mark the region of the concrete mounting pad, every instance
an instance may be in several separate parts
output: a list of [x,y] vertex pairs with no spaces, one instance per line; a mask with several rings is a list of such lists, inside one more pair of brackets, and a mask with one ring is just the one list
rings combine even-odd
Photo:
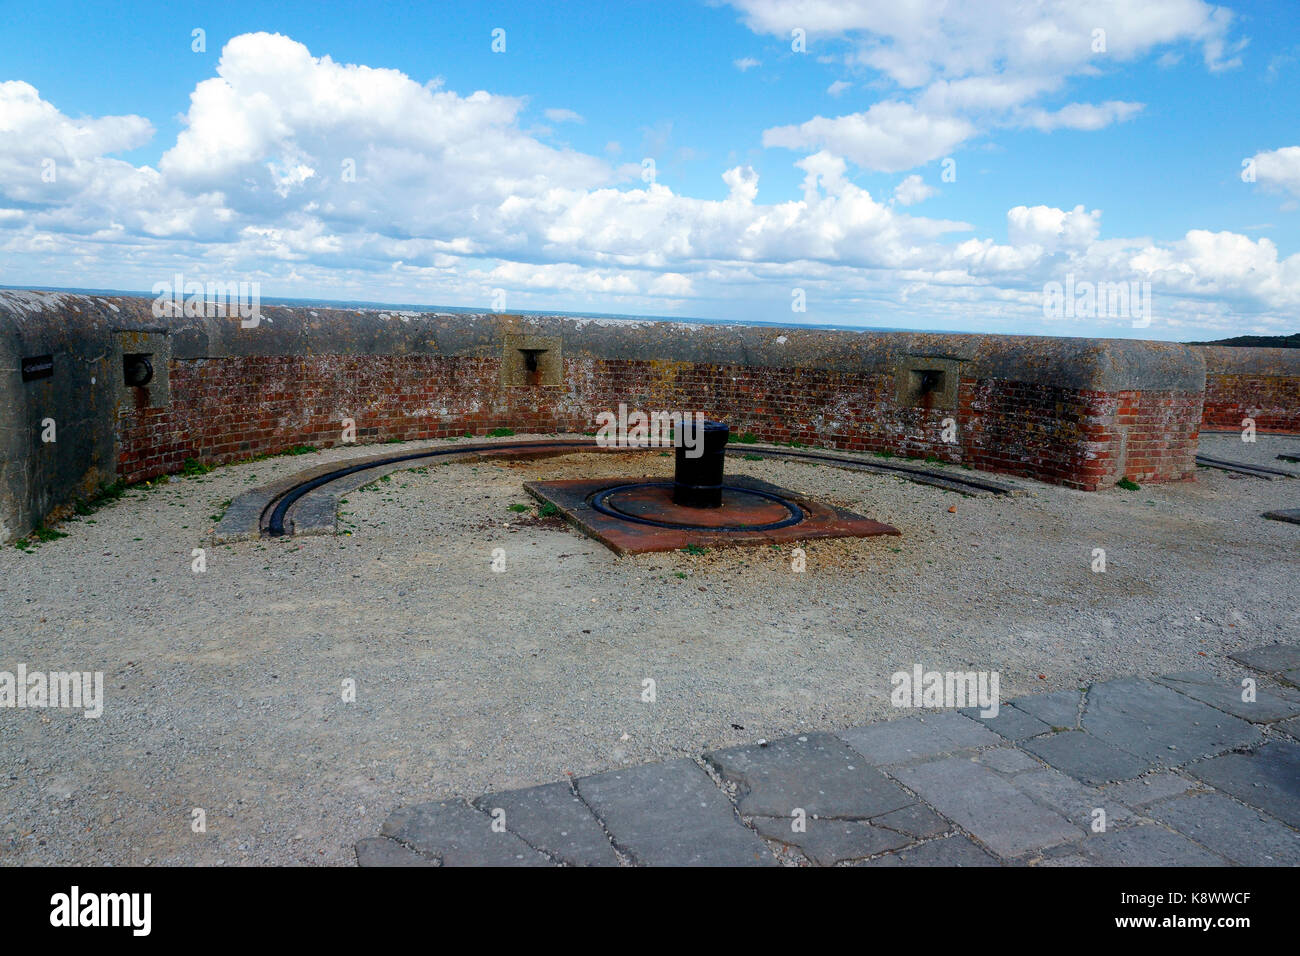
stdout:
[[697,526],[667,527],[645,524],[597,511],[591,500],[602,491],[639,482],[665,484],[658,478],[576,479],[524,483],[525,490],[537,500],[554,505],[571,525],[621,555],[671,551],[693,546],[757,545],[826,538],[861,537],[902,534],[896,528],[817,501],[757,479],[733,475],[725,480],[734,488],[779,496],[800,508],[804,518],[784,527],[755,530],[728,530],[729,523],[744,526],[767,525],[790,515],[785,507],[762,497],[724,492],[723,505],[717,509],[687,509],[672,505],[668,488],[649,489],[621,504],[611,498],[610,505],[636,517],[661,518],[673,523],[691,521]]

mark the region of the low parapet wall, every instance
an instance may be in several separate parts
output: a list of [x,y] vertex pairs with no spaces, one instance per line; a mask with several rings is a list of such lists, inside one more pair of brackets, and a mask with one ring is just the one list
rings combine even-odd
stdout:
[[1270,348],[1245,348],[1204,346],[1207,379],[1202,425],[1208,429],[1241,430],[1246,419],[1253,420],[1257,431],[1300,433],[1300,349]]
[[[358,443],[445,437],[506,427],[533,432],[593,432],[597,413],[625,406],[646,411],[702,411],[762,440],[919,456],[1096,491],[1126,477],[1145,482],[1191,477],[1207,375],[1202,349],[1169,343],[1013,336],[859,332],[701,325],[570,317],[262,307],[259,325],[244,329],[237,318],[155,318],[148,298],[0,291],[0,538],[13,539],[61,505],[117,479],[132,482],[179,470],[186,460],[225,463],[302,444],[330,447],[344,440],[344,419],[353,420]],[[125,385],[123,367],[129,355],[148,356],[156,376],[145,388]],[[23,365],[49,355],[48,376],[25,378]],[[58,429],[56,441],[42,441],[50,421]]]

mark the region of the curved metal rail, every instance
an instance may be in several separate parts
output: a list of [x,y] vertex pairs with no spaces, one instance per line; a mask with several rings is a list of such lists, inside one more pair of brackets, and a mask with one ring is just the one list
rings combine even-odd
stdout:
[[[373,459],[327,472],[286,489],[269,502],[263,512],[265,533],[273,537],[286,535],[285,521],[290,508],[305,495],[335,480],[366,470],[410,461],[479,452],[565,450],[579,451],[598,447],[593,441],[575,440],[532,441],[506,443],[483,443],[422,450],[418,452]],[[1009,494],[1014,489],[990,480],[884,463],[823,452],[741,446],[726,449],[729,454],[748,454],[766,457],[814,461],[847,466],[875,472],[901,474],[917,480],[969,489],[971,493]],[[622,450],[654,450],[631,448]]]

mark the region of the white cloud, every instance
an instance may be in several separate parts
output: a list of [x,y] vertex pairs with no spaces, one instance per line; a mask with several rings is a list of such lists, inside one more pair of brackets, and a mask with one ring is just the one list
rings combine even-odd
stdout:
[[132,149],[145,144],[152,138],[154,130],[150,121],[138,116],[110,116],[97,119],[72,119],[61,114],[50,104],[42,100],[34,87],[23,81],[0,81],[0,134],[7,138],[6,155],[30,157],[52,157],[59,161],[72,163],[97,159],[103,155]]
[[[1291,322],[1300,299],[1300,254],[1282,259],[1270,240],[1194,229],[1178,240],[1102,238],[1100,210],[1022,205],[1008,211],[1006,243],[976,234],[966,223],[911,215],[902,208],[934,193],[918,174],[908,175],[882,200],[851,180],[849,162],[897,171],[939,156],[973,132],[964,119],[930,116],[909,103],[885,102],[852,117],[814,121],[767,134],[809,152],[795,161],[804,181],[796,198],[764,198],[756,169],[739,163],[721,173],[726,197],[701,200],[640,179],[638,163],[623,174],[603,158],[545,145],[519,126],[523,101],[482,92],[459,94],[390,70],[340,64],[280,35],[256,34],[233,38],[222,53],[215,76],[196,86],[184,129],[156,169],[110,156],[146,142],[153,130],[141,117],[68,118],[25,83],[0,83],[0,253],[8,282],[146,289],[176,271],[259,280],[265,294],[485,305],[491,288],[507,288],[513,307],[662,313],[688,301],[695,313],[781,317],[793,285],[804,286],[819,307],[805,319],[991,330],[1041,321],[1041,284],[1066,270],[1100,281],[1150,279],[1169,319],[1144,333],[1232,326],[1234,313],[1251,313],[1256,329]],[[1295,190],[1298,147],[1258,154],[1260,182]],[[998,101],[998,84],[948,84],[944,96]],[[41,182],[38,160],[47,154],[60,160],[56,182]]]
[[554,123],[560,123],[571,122],[580,124],[585,123],[585,119],[578,113],[572,110],[563,108],[549,108],[544,111],[545,118]]
[[1049,254],[1064,249],[1084,250],[1096,240],[1100,232],[1101,213],[1098,209],[1087,213],[1081,204],[1069,212],[1045,206],[1026,207],[1022,205],[1011,209],[1007,215],[1008,238],[1013,246],[1037,246]]
[[665,273],[654,279],[649,288],[650,294],[672,297],[690,296],[695,292],[690,278],[678,273]]
[[1145,107],[1142,103],[1119,101],[1109,101],[1101,104],[1074,103],[1053,112],[1037,109],[1029,111],[1023,119],[1023,124],[1048,132],[1056,129],[1097,130],[1113,124],[1131,119]]
[[763,145],[799,149],[824,149],[848,159],[862,167],[885,172],[903,171],[945,155],[976,132],[975,127],[963,119],[926,115],[909,104],[900,102],[881,102],[864,112],[833,118],[818,116],[797,126],[776,127],[763,132]]
[[913,174],[904,178],[896,187],[894,191],[894,200],[898,205],[907,206],[913,205],[939,193],[937,189],[925,183],[920,175]]
[[[818,116],[806,122],[767,131],[765,143],[804,149],[829,148],[868,169],[899,172],[938,156],[975,135],[1005,126],[1056,129],[1096,130],[1133,118],[1143,106],[1133,102],[1074,103],[1056,110],[1041,102],[1076,78],[1096,76],[1160,51],[1163,65],[1182,54],[1172,47],[1199,47],[1207,67],[1216,72],[1239,65],[1244,40],[1232,38],[1233,13],[1199,0],[1036,0],[982,0],[978,3],[943,0],[800,0],[728,0],[754,32],[787,39],[794,28],[804,29],[824,62],[840,62],[854,72],[874,71],[888,98],[865,113],[828,119]],[[841,79],[827,91],[836,96]]]
[[760,66],[762,62],[752,57],[744,57],[733,61],[733,65],[742,72],[746,72],[750,69]]
[[1255,169],[1256,181],[1266,186],[1288,192],[1293,196],[1300,197],[1300,146],[1290,146],[1271,151],[1258,153],[1252,158]]
[[837,98],[853,86],[851,83],[841,80],[836,80],[829,85],[826,92],[831,96]]
[[[978,3],[952,3],[945,0],[801,0],[730,0],[753,31],[787,39],[795,26],[806,30],[810,38],[850,38],[855,61],[879,71],[904,88],[917,89],[937,80],[981,76],[1069,76],[1091,69],[1100,58],[1126,62],[1176,42],[1201,45],[1207,65],[1224,69],[1241,44],[1229,39],[1233,13],[1197,0],[1087,0],[1042,0],[1033,4],[1014,0],[984,0]],[[1100,27],[1107,33],[1105,54],[1093,53],[1093,30]]]

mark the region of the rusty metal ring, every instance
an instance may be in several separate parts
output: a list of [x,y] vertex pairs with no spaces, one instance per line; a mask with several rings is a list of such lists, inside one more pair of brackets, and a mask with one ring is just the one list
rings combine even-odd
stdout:
[[790,512],[790,516],[780,521],[757,525],[710,526],[691,525],[653,520],[620,511],[605,503],[610,496],[621,491],[650,487],[672,488],[676,483],[670,482],[642,482],[623,484],[604,489],[592,496],[589,503],[594,510],[609,517],[641,524],[673,530],[727,533],[768,531],[791,526],[803,521],[806,515],[797,504],[772,493],[723,484],[721,490],[764,498],[780,504]]

